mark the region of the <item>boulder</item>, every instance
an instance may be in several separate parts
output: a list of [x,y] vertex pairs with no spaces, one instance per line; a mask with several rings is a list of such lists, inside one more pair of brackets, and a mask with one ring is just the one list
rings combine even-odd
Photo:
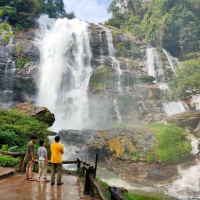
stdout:
[[39,49],[32,41],[28,40],[18,40],[16,43],[16,48],[17,56],[26,57],[29,61],[33,61],[38,60],[40,56],[40,52]]
[[175,124],[180,127],[185,128],[187,126],[189,126],[195,129],[198,125],[200,121],[200,110],[195,110],[197,111],[188,111],[183,113],[179,113],[171,116],[167,118],[167,122],[171,122]]
[[17,104],[14,108],[14,110],[15,110],[19,112],[28,116],[36,118],[39,121],[41,121],[49,125],[50,126],[52,126],[55,120],[54,114],[50,112],[47,108],[43,107],[36,106],[32,104],[28,103],[21,103]]

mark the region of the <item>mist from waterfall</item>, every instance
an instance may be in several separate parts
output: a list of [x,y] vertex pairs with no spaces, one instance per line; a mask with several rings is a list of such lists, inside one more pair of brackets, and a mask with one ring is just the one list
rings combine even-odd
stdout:
[[56,131],[63,129],[73,129],[80,130],[87,127],[88,123],[88,103],[87,90],[92,69],[90,65],[91,61],[90,35],[88,23],[81,21],[77,19],[69,20],[65,18],[53,21],[44,15],[40,17],[38,21],[39,25],[38,36],[36,40],[41,52],[38,90],[37,105],[46,107],[55,114],[56,121],[53,125],[52,129]]

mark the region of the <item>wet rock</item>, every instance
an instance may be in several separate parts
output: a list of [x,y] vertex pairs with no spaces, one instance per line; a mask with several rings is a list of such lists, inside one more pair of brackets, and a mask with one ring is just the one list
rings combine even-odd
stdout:
[[28,40],[18,40],[15,45],[16,45],[16,49],[17,55],[18,56],[28,59],[29,61],[33,61],[38,60],[40,56],[40,52],[38,48],[32,41]]
[[167,118],[167,122],[171,122],[175,124],[180,127],[185,128],[187,126],[189,126],[195,129],[198,125],[200,121],[200,111],[198,110],[194,111],[188,111],[186,112],[173,115]]

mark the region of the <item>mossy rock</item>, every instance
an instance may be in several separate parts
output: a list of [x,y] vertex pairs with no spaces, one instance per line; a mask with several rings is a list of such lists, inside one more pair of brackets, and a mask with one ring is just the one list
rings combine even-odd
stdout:
[[36,106],[32,104],[28,103],[19,103],[21,104],[17,104],[14,108],[14,110],[18,111],[19,112],[28,116],[29,116],[33,117],[39,121],[43,122],[49,125],[50,126],[52,126],[55,120],[54,114],[50,112],[47,108],[43,107]]

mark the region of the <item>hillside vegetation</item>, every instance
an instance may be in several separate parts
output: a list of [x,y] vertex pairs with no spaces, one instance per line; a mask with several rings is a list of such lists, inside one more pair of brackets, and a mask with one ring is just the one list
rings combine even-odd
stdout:
[[120,30],[131,34],[151,45],[158,48],[163,48],[169,51],[172,55],[177,57],[182,61],[179,65],[169,84],[170,88],[170,96],[168,93],[165,97],[170,97],[169,101],[180,99],[185,100],[192,98],[192,96],[200,93],[199,79],[200,75],[199,71],[200,61],[199,57],[200,55],[200,0],[151,0],[147,1],[139,0],[113,0],[109,8],[109,12],[112,12],[112,17],[104,24],[120,29]]
[[117,28],[130,33],[141,39],[145,39],[145,41],[155,46],[162,47],[166,49],[174,55],[179,57],[185,59],[197,56],[197,52],[199,52],[200,32],[200,2],[197,0],[156,0],[146,1],[145,3],[141,0],[113,0],[109,8],[109,11],[112,12],[112,18],[107,21],[106,24]]
[[0,11],[1,9],[3,19],[9,18],[9,23],[16,26],[17,27],[28,28],[32,25],[33,19],[39,15],[40,14],[48,14],[50,18],[64,17],[73,18],[74,14],[72,13],[68,14],[65,12],[63,0],[0,0]]

